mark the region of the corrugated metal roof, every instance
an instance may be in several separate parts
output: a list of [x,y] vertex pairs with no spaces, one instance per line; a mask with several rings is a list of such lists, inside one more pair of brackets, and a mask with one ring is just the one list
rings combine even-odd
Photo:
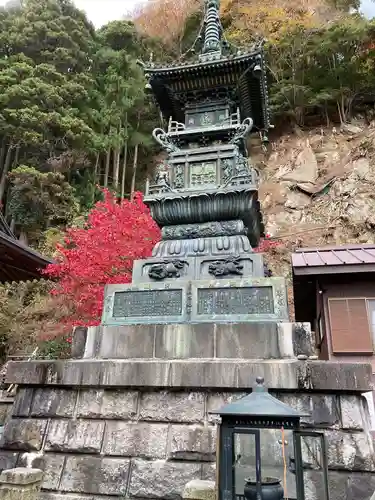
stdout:
[[344,247],[301,248],[295,251],[292,255],[292,264],[293,268],[304,268],[355,265],[363,265],[370,264],[375,265],[375,245],[348,245]]

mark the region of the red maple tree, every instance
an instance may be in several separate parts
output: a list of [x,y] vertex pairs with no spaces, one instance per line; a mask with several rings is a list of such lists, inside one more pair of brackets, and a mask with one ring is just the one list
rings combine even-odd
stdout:
[[105,284],[118,284],[131,282],[132,270],[134,260],[150,257],[154,245],[160,240],[160,231],[143,202],[141,193],[135,193],[132,201],[124,200],[117,202],[116,198],[108,191],[104,191],[104,201],[98,202],[89,214],[86,227],[82,229],[67,229],[64,239],[64,243],[58,246],[58,256],[57,261],[46,268],[45,274],[56,281],[52,294],[68,302],[73,314],[66,319],[66,326],[94,326],[100,323],[103,305],[104,289]]

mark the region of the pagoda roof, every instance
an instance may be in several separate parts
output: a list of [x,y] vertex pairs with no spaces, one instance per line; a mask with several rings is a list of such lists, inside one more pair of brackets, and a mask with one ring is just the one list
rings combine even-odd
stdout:
[[[217,59],[194,63],[188,62],[167,66],[153,64],[144,66],[144,71],[147,76],[157,102],[165,118],[171,117],[180,123],[184,121],[183,109],[189,98],[194,99],[195,95],[204,93],[208,96],[215,93],[220,89],[227,89],[231,98],[240,107],[242,118],[249,117],[253,118],[255,130],[267,130],[269,126],[269,115],[267,82],[264,64],[263,49],[259,47],[251,52],[243,54],[224,56]],[[258,74],[254,75],[252,68],[257,64],[261,69]]]
[[175,74],[180,74],[185,72],[198,73],[207,71],[208,69],[213,70],[224,67],[232,67],[238,63],[243,61],[247,61],[263,57],[263,52],[262,48],[257,48],[252,51],[241,54],[232,54],[220,57],[220,59],[213,59],[202,62],[198,61],[180,61],[169,65],[154,63],[150,64],[150,66],[144,65],[144,72],[151,74],[166,74],[170,75]]

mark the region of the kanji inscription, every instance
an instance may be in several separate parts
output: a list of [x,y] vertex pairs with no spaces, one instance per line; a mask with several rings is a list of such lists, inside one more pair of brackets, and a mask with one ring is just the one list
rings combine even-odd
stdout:
[[115,293],[112,315],[113,318],[150,317],[178,316],[182,314],[182,290],[134,290]]
[[244,315],[255,314],[274,314],[274,305],[272,287],[230,287],[226,288],[204,288],[198,289],[198,294],[197,315],[227,315],[240,314]]

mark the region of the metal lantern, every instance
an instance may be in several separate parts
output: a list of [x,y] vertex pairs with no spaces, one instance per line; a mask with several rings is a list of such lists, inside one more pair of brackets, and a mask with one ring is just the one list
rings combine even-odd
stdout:
[[300,418],[308,416],[293,409],[270,395],[265,387],[263,378],[257,378],[257,384],[251,394],[212,413],[221,417],[217,460],[219,500],[280,500],[284,499],[295,500],[309,500],[315,497],[318,500],[329,500],[327,455],[325,437],[323,433],[300,430]]

